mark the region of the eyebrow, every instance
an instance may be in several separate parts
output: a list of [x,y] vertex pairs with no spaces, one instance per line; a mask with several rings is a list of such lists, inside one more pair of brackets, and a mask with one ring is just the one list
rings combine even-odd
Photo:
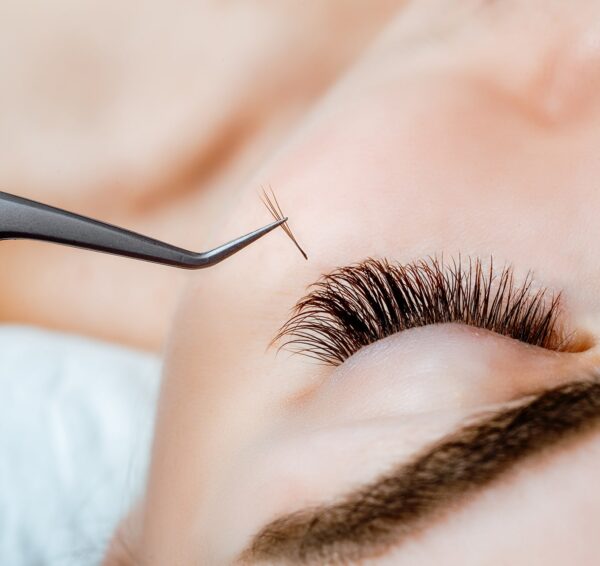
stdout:
[[593,429],[600,423],[600,374],[595,374],[543,392],[523,403],[480,418],[477,422],[465,425],[427,448],[408,463],[402,464],[369,484],[347,494],[334,504],[314,506],[277,518],[261,530],[241,556],[241,564],[270,561],[298,564],[360,560],[378,555],[392,547],[396,547],[407,537],[419,531],[449,511],[468,495],[488,485],[524,459]]

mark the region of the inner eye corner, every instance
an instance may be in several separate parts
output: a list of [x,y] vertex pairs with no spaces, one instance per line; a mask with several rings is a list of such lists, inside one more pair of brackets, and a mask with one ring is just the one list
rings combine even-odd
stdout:
[[561,351],[568,353],[578,354],[587,352],[597,347],[598,341],[595,335],[591,331],[585,330],[576,330],[571,335],[566,338],[566,342]]

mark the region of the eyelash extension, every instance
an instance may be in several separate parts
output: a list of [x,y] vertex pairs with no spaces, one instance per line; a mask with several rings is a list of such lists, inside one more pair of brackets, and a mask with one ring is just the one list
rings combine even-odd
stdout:
[[[281,220],[285,217],[273,190],[270,186],[271,198],[263,187],[262,192],[261,199],[263,203],[267,208],[275,220]],[[308,260],[308,256],[299,244],[289,227],[287,220],[286,222],[281,226],[286,234],[292,241],[303,256],[305,260]]]
[[442,323],[461,323],[488,330],[537,346],[558,351],[567,350],[569,343],[558,323],[561,295],[550,294],[546,289],[532,290],[532,274],[528,273],[521,285],[515,284],[512,268],[506,267],[497,275],[491,262],[486,270],[479,259],[464,261],[460,258],[446,265],[443,260],[431,258],[404,265],[371,258],[358,264],[340,268],[325,276],[309,288],[310,292],[295,305],[291,317],[278,332],[272,343],[281,342],[280,347],[309,357],[328,365],[337,366],[363,347],[393,334],[413,328]]

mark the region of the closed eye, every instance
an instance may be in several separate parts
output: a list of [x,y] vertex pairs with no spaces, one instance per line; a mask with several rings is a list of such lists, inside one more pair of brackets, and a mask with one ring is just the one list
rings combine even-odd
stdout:
[[429,258],[404,265],[381,259],[368,259],[360,263],[336,269],[309,288],[309,293],[296,304],[291,317],[282,327],[272,342],[280,342],[281,347],[308,356],[328,365],[337,366],[363,347],[393,334],[416,327],[447,323],[461,323],[492,331],[532,345],[558,351],[571,350],[574,346],[573,335],[567,335],[559,323],[560,295],[551,293],[545,289],[534,289],[531,272],[517,286],[511,267],[505,267],[496,274],[491,260],[485,270],[480,259],[456,260],[446,263],[443,259]]

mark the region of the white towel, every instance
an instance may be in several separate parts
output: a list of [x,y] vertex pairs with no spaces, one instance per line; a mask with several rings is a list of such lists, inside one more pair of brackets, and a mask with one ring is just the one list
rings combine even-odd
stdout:
[[98,564],[114,528],[144,486],[160,371],[160,359],[137,351],[71,335],[20,326],[0,326],[0,566],[85,566]]

